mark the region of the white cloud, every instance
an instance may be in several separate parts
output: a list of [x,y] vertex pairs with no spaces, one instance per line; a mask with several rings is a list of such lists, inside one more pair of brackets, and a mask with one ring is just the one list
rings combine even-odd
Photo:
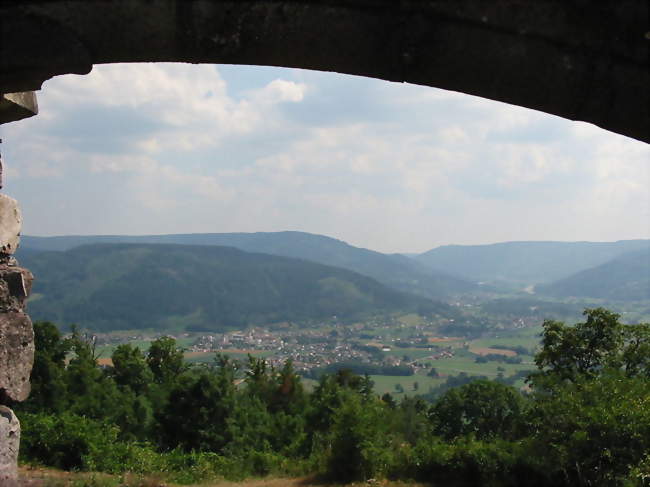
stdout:
[[299,230],[328,234],[362,246],[385,251],[421,251],[442,243],[473,243],[519,239],[608,239],[650,237],[648,187],[650,182],[648,145],[606,132],[588,124],[574,123],[522,108],[435,89],[349,77],[332,83],[334,74],[288,70],[236,95],[215,66],[147,64],[97,66],[89,76],[64,76],[48,82],[39,97],[42,112],[36,118],[3,127],[8,186],[25,206],[26,233],[146,233]]
[[307,87],[307,85],[303,83],[296,83],[292,81],[288,81],[281,79],[276,79],[257,92],[253,92],[253,97],[254,99],[263,103],[292,102],[299,102],[303,100]]

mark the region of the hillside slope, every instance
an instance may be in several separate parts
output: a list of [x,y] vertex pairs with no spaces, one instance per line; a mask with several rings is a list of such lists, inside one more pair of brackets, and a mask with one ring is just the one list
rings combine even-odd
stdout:
[[621,301],[633,301],[650,300],[650,249],[625,254],[604,264],[591,268],[550,284],[538,286],[534,289],[539,293],[559,297],[583,297]]
[[21,252],[28,252],[38,250],[68,250],[81,245],[97,243],[116,243],[204,245],[230,246],[249,252],[256,252],[301,259],[351,270],[372,278],[395,289],[434,298],[441,298],[452,295],[471,292],[477,288],[474,284],[438,271],[434,271],[407,257],[397,254],[385,254],[352,246],[342,241],[324,236],[300,232],[288,231],[280,232],[189,234],[140,236],[77,236],[39,237],[23,236],[21,244]]
[[486,245],[467,246],[451,245],[436,248],[415,257],[417,261],[431,268],[476,281],[499,282],[521,285],[548,283],[564,278],[576,273],[602,264],[628,252],[650,248],[650,240],[630,240],[614,242],[508,242]]
[[296,259],[251,253],[228,247],[142,244],[99,244],[79,247],[63,252],[42,252],[23,256],[23,263],[38,276],[29,305],[32,318],[36,320],[50,320],[63,324],[75,323],[94,330],[136,329],[149,328],[161,329],[178,328],[215,331],[248,325],[282,321],[322,320],[336,316],[340,319],[351,319],[372,313],[405,310],[446,311],[448,307],[419,297],[396,292],[367,277],[350,271]]

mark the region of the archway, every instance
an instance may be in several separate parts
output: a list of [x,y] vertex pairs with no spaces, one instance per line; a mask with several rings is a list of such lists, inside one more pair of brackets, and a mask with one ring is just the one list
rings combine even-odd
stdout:
[[33,0],[4,2],[0,8],[2,27],[0,93],[38,90],[44,80],[62,73],[88,73],[94,64],[123,62],[160,61],[270,65],[333,71],[439,87],[528,107],[574,120],[582,120],[640,140],[650,141],[648,46],[647,20],[648,6],[643,0],[602,3],[508,0],[496,2],[478,2],[354,0],[339,1],[275,0],[237,1],[180,0],[118,1]]

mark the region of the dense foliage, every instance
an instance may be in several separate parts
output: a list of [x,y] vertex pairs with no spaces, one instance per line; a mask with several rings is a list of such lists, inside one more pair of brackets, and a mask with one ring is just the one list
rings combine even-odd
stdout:
[[158,472],[177,482],[191,482],[216,477],[240,478],[249,475],[317,473],[337,482],[381,477],[412,479],[443,485],[544,486],[643,486],[650,480],[650,325],[621,325],[618,316],[604,309],[586,310],[586,322],[571,326],[552,321],[545,322],[541,349],[535,358],[539,370],[530,376],[527,395],[503,383],[467,377],[441,391],[433,402],[407,397],[398,403],[389,395],[378,397],[369,378],[345,369],[321,376],[313,391],[307,393],[289,361],[280,370],[269,366],[264,360],[251,357],[243,364],[218,355],[212,365],[187,367],[173,339],[161,337],[145,354],[128,344],[115,349],[112,367],[97,367],[92,344],[76,333],[64,340],[52,323],[36,323],[37,356],[32,378],[34,389],[31,399],[18,407],[23,426],[22,459],[62,468],[116,472]]
[[245,252],[229,247],[207,246],[106,244],[84,246],[64,252],[44,252],[33,255],[24,262],[40,277],[35,283],[29,311],[34,319],[77,323],[85,328],[100,331],[112,331],[116,329],[150,329],[162,330],[186,328],[191,331],[218,331],[241,328],[250,325],[287,321],[302,322],[330,319],[334,316],[341,320],[357,319],[378,314],[402,311],[418,311],[424,314],[441,313],[451,318],[453,311],[448,305],[393,290],[368,277],[346,270],[297,259]]

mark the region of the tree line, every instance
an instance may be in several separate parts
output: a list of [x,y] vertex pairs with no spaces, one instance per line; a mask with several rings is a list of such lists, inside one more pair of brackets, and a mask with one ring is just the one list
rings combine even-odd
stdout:
[[30,400],[15,406],[23,427],[21,460],[66,469],[163,474],[172,481],[190,483],[218,477],[235,478],[268,474],[300,475],[315,474],[336,482],[380,478],[411,479],[444,485],[545,486],[647,485],[650,478],[650,324],[626,325],[613,313],[601,308],[585,310],[585,321],[572,326],[556,321],[545,321],[540,350],[535,357],[537,371],[529,375],[525,392],[498,381],[477,380],[447,389],[429,402],[419,397],[407,397],[397,403],[389,394],[377,396],[371,379],[344,368],[321,376],[312,391],[307,391],[289,360],[279,369],[251,355],[244,363],[217,354],[212,364],[188,365],[174,339],[165,336],[154,341],[146,353],[131,345],[119,345],[112,354],[112,366],[99,367],[93,344],[75,330],[68,339],[50,322],[35,323],[36,352]]

